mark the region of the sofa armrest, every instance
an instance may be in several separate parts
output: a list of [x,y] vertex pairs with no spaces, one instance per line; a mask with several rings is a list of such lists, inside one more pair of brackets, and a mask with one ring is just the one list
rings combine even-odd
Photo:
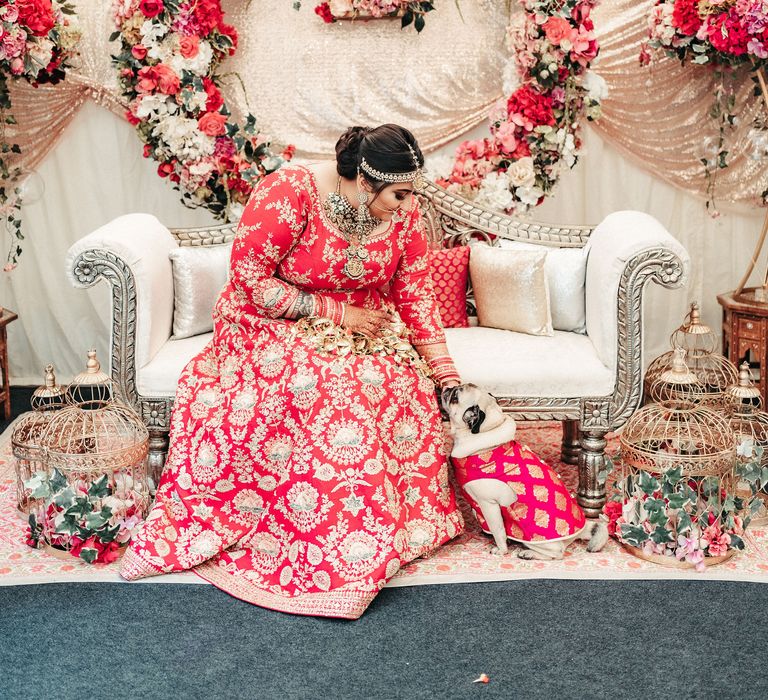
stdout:
[[619,211],[609,215],[597,226],[590,237],[586,279],[586,328],[598,355],[605,365],[617,373],[617,393],[612,410],[613,423],[624,414],[629,415],[637,406],[642,375],[642,294],[646,283],[651,280],[667,288],[675,288],[687,284],[690,267],[690,258],[685,248],[652,216],[638,211]]
[[179,245],[170,231],[150,214],[129,214],[115,219],[77,241],[69,248],[66,264],[69,277],[75,287],[84,288],[92,286],[100,279],[105,279],[112,287],[112,302],[111,363],[112,377],[124,399],[133,404],[137,403],[136,370],[147,364],[171,335],[174,297],[172,269],[168,253]]

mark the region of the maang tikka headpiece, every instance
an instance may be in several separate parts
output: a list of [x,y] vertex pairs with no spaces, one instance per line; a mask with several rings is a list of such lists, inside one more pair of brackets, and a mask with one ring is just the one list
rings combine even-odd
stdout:
[[378,181],[390,183],[412,182],[415,190],[420,191],[424,189],[426,182],[416,154],[412,146],[409,143],[408,147],[416,170],[402,173],[385,173],[374,168],[362,157],[360,165],[360,169],[372,178]]

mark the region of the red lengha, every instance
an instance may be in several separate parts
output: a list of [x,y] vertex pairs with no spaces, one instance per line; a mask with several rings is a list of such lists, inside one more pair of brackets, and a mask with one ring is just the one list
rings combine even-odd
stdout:
[[312,172],[296,165],[269,175],[256,187],[240,223],[232,251],[230,280],[214,310],[214,340],[182,371],[172,418],[168,460],[153,509],[124,557],[121,573],[127,579],[189,569],[231,594],[252,603],[286,612],[349,618],[359,617],[386,581],[406,562],[429,552],[460,533],[464,526],[449,481],[434,385],[421,364],[396,354],[357,354],[310,331],[309,324],[285,319],[303,291],[315,293],[323,308],[340,308],[333,300],[373,308],[396,308],[426,358],[435,357],[442,377],[456,373],[445,365],[444,337],[434,299],[426,254],[427,244],[417,207],[396,217],[388,231],[368,238],[364,277],[354,281],[343,275],[347,243],[325,216]]

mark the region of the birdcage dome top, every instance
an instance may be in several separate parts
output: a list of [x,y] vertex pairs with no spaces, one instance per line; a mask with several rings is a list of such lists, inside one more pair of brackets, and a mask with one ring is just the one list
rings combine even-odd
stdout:
[[115,466],[132,464],[146,456],[148,449],[148,431],[136,412],[128,406],[117,400],[110,400],[101,402],[93,402],[86,408],[80,405],[69,406],[55,413],[48,423],[41,439],[42,446],[47,450],[49,464],[65,470],[87,468],[91,465],[101,467],[107,462]]

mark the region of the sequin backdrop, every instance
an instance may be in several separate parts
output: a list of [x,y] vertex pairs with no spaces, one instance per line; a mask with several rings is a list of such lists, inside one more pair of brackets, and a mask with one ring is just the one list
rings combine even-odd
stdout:
[[[223,1],[229,19],[240,31],[241,43],[237,55],[224,66],[225,94],[236,115],[250,107],[264,132],[278,143],[295,143],[300,156],[328,155],[341,129],[354,123],[402,122],[413,129],[427,153],[452,140],[483,120],[491,104],[501,95],[501,71],[504,64],[504,37],[509,11],[519,11],[518,3],[507,0],[462,0],[460,13],[454,1],[442,0],[418,37],[412,29],[401,31],[396,20],[375,20],[323,24],[312,11],[312,0],[306,0],[301,11],[294,11],[290,0]],[[640,67],[637,58],[646,30],[646,15],[655,0],[603,0],[593,14],[602,49],[595,68],[608,82],[611,91],[596,129],[631,159],[660,178],[700,197],[706,191],[701,167],[702,141],[716,132],[708,116],[714,79],[708,70],[662,59],[649,69]],[[110,62],[111,4],[108,0],[78,0],[76,4],[83,33],[80,63],[65,82],[54,87],[13,86],[14,109],[19,118],[19,130],[7,134],[22,146],[22,167],[32,169],[46,156],[84,102],[91,99],[121,115],[123,111]],[[768,185],[768,168],[748,157],[749,145],[746,134],[762,103],[750,97],[752,84],[745,72],[738,79],[739,126],[729,143],[730,167],[718,173],[717,191],[719,200],[752,202]]]

